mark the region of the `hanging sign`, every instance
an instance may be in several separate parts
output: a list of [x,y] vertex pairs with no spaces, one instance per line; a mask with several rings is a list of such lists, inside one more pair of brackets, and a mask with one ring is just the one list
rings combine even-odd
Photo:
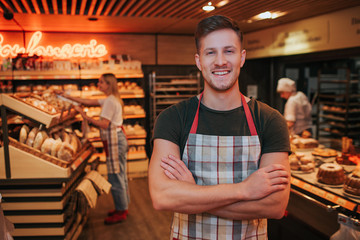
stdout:
[[0,34],[0,57],[5,58],[12,57],[16,57],[20,53],[25,53],[29,56],[34,56],[34,55],[46,57],[51,57],[59,59],[82,58],[97,58],[105,56],[108,52],[105,45],[96,43],[98,42],[94,39],[90,40],[89,44],[84,44],[76,43],[72,45],[70,44],[65,44],[60,47],[55,47],[51,45],[44,46],[40,44],[42,34],[39,30],[32,35],[28,44],[26,48],[22,47],[18,44],[11,45],[9,44],[4,44],[4,38],[2,34]]

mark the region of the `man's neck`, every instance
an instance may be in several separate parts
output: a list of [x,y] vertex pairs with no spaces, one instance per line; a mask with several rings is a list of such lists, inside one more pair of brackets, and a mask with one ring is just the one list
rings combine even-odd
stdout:
[[225,111],[234,109],[239,107],[242,106],[241,101],[241,94],[239,90],[235,89],[223,92],[214,91],[211,89],[205,89],[203,94],[202,103],[207,107],[211,109],[222,111]]

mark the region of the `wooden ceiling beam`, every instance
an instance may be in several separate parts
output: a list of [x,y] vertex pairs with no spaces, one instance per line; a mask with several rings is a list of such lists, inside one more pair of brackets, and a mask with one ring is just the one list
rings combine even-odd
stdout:
[[168,0],[169,1],[163,0],[165,1],[161,1],[161,5],[157,7],[152,8],[152,11],[147,15],[151,17],[156,17],[159,13],[168,7],[168,6],[173,4],[175,2]]
[[93,13],[95,8],[96,2],[96,0],[90,0],[91,2],[88,13],[88,15],[93,15]]
[[100,16],[103,9],[105,5],[106,1],[102,0],[101,2],[100,0],[100,3],[97,9],[96,10],[95,16],[96,14],[96,16]]
[[114,6],[116,4],[116,0],[111,0],[107,7],[107,8],[104,13],[104,16],[109,16],[109,14],[111,10]]
[[20,1],[24,7],[26,9],[27,13],[32,13],[32,11],[28,4],[26,0],[20,0]]
[[146,2],[150,2],[147,0],[141,0],[135,4],[128,13],[127,15],[129,16],[133,16],[138,10],[139,9],[144,6],[145,1]]
[[52,0],[53,10],[54,10],[54,14],[59,14],[57,2],[56,0]]
[[46,0],[41,0],[45,14],[50,14],[49,7]]

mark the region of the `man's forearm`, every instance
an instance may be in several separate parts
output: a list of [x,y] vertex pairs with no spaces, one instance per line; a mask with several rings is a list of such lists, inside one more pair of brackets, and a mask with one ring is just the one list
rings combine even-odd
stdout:
[[259,200],[242,201],[231,204],[215,209],[208,211],[210,213],[219,217],[237,220],[245,220],[263,218],[268,218],[277,219],[282,218],[286,209],[289,197],[289,188],[285,189],[287,190],[280,191],[272,194],[266,197]]

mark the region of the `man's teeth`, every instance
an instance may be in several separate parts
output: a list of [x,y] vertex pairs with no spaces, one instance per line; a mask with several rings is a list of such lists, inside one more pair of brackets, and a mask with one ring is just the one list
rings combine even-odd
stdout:
[[228,71],[225,71],[221,72],[214,72],[215,75],[223,75],[228,73]]

